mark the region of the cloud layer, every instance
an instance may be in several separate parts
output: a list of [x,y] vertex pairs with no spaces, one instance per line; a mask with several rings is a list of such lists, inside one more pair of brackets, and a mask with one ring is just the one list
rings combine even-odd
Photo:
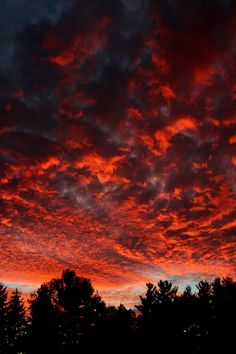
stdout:
[[3,8],[0,66],[0,107],[1,111],[0,128],[0,235],[1,239],[0,268],[4,281],[37,284],[60,273],[62,269],[70,267],[91,278],[107,297],[125,301],[125,292],[135,291],[147,280],[163,277],[194,280],[198,277],[211,277],[215,275],[235,275],[236,211],[236,87],[235,82],[236,14],[234,1],[177,1],[108,0],[94,1],[43,1],[37,6],[27,0],[13,8],[13,2],[5,0]]

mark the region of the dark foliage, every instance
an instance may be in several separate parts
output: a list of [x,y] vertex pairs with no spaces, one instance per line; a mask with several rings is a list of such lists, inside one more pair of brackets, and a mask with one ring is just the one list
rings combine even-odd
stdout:
[[1,282],[0,284],[0,346],[2,353],[7,347],[7,289]]
[[8,297],[7,287],[0,283],[0,353],[8,354],[59,353],[84,353],[101,352],[105,353],[122,352],[139,353],[143,348],[154,353],[184,353],[199,354],[221,352],[234,352],[234,342],[236,307],[236,283],[230,278],[216,278],[213,282],[201,281],[196,285],[196,293],[192,292],[191,286],[187,286],[182,294],[178,294],[178,288],[168,281],[160,281],[155,285],[148,282],[146,293],[140,297],[140,303],[133,309],[128,309],[122,304],[118,307],[106,305],[95,291],[89,279],[77,275],[71,270],[65,270],[61,277],[42,284],[31,296],[27,313],[21,294],[17,289]]
[[25,344],[27,341],[27,334],[28,326],[25,307],[22,299],[21,294],[18,289],[15,289],[12,294],[8,303],[7,310],[7,330],[8,352],[13,353],[22,352],[26,350]]

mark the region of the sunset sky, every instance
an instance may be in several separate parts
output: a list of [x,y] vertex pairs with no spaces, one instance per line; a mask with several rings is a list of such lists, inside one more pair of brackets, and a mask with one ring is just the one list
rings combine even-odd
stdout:
[[215,276],[236,276],[236,1],[230,0],[4,0],[0,3],[0,261],[1,281],[28,292],[46,280],[59,275],[63,269],[72,268],[80,275],[91,278],[94,285],[109,303],[127,302],[127,296],[135,296],[144,290],[146,282],[168,279],[183,286],[203,278],[211,279]]

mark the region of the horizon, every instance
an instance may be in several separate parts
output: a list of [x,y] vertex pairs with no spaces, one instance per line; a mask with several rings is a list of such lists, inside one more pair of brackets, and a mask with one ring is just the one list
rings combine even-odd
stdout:
[[[182,296],[185,290],[186,290],[187,286],[191,286],[192,293],[197,295],[198,291],[197,285],[202,281],[212,283],[220,277],[206,279],[204,278],[200,279],[195,279],[195,282],[185,280],[185,283],[179,284],[177,279],[158,279],[154,281],[147,280],[144,284],[138,286],[132,287],[127,287],[119,289],[111,290],[110,288],[106,289],[97,289],[94,285],[92,280],[88,278],[86,279],[90,280],[92,285],[94,289],[94,293],[97,293],[101,298],[105,302],[106,306],[113,306],[118,307],[119,305],[123,305],[127,308],[135,310],[136,306],[140,304],[140,296],[145,296],[147,288],[147,284],[150,283],[157,287],[159,281],[167,281],[171,283],[173,287],[176,286],[177,288],[177,296]],[[31,294],[35,294],[41,285],[49,283],[52,279],[37,284],[30,288],[26,284],[22,285],[21,283],[6,283],[0,280],[0,283],[7,287],[8,296],[10,296],[12,292],[17,289],[20,291],[25,306],[27,310],[31,299]],[[53,279],[60,279],[66,269],[57,276]],[[219,279],[232,279],[233,282],[235,279],[226,276]],[[83,276],[80,274],[76,274],[76,276]],[[119,295],[121,292],[121,296]]]

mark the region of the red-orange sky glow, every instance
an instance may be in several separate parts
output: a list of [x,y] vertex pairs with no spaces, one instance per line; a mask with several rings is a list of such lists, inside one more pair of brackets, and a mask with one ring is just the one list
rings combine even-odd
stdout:
[[[139,0],[43,1],[40,6],[26,0],[11,11],[11,1],[5,1],[4,15],[11,20],[2,19],[4,52],[0,56],[0,216],[0,259],[1,281],[11,285],[18,285],[27,291],[60,274],[63,269],[72,268],[80,275],[91,278],[96,289],[111,303],[127,302],[128,296],[142,293],[146,281],[156,281],[161,278],[184,284],[216,276],[236,276],[236,25],[236,1]],[[14,19],[17,12],[20,19],[16,24]]]

